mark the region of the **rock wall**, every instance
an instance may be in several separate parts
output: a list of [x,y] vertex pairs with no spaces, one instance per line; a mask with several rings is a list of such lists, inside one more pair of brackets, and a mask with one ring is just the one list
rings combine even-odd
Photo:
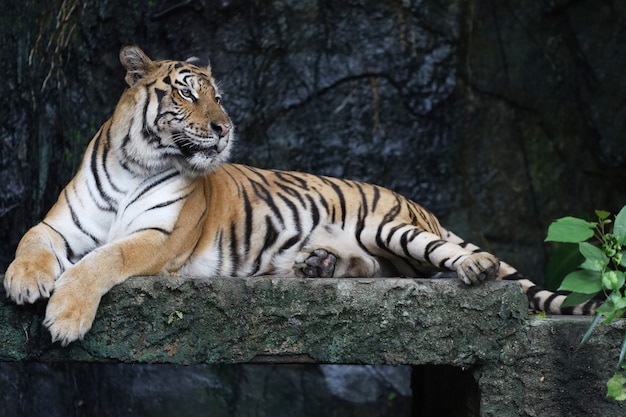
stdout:
[[[128,0],[54,0],[47,2],[6,2],[0,15],[0,51],[4,81],[0,102],[5,111],[0,128],[0,271],[5,269],[23,232],[43,216],[78,165],[85,144],[111,113],[125,85],[117,54],[123,43],[137,43],[154,58],[183,58],[206,53],[225,92],[224,103],[237,125],[238,143],[233,160],[263,167],[293,169],[359,179],[385,185],[417,200],[440,216],[447,226],[503,258],[537,281],[541,282],[548,249],[542,243],[549,221],[566,214],[584,215],[597,208],[617,211],[624,203],[626,167],[623,139],[623,80],[626,6],[620,1],[562,0],[531,2],[519,0],[390,1],[274,0],[253,3],[241,0],[146,1]],[[2,372],[15,395],[24,394],[19,405],[32,400],[26,387],[31,386],[20,365],[11,364],[13,372]],[[79,370],[68,365],[65,382],[74,384],[82,371],[97,380],[112,370],[90,367]],[[558,393],[553,393],[552,408],[539,412],[545,401],[532,405],[528,415],[558,415]],[[568,371],[550,384],[563,383],[569,374],[586,377],[586,369],[564,359]],[[63,371],[43,364],[40,371],[50,377],[50,391],[54,391]],[[546,375],[528,375],[516,389],[533,386]]]
[[626,13],[621,2],[563,1],[530,3],[522,1],[369,1],[351,2],[278,0],[261,2],[199,0],[179,3],[107,0],[59,0],[40,4],[8,5],[1,18],[6,93],[0,99],[8,114],[0,123],[0,173],[5,180],[0,188],[0,232],[5,237],[0,248],[0,266],[6,266],[22,233],[45,213],[76,168],[85,144],[111,112],[124,86],[123,71],[116,56],[122,43],[138,43],[154,58],[181,58],[201,54],[208,54],[225,93],[224,103],[235,122],[239,139],[233,160],[263,167],[302,170],[369,181],[388,186],[420,202],[439,215],[450,228],[501,256],[538,281],[542,280],[546,251],[543,242],[547,225],[558,216],[587,214],[598,208],[616,210],[624,204],[625,154],[620,134],[624,124],[621,98],[624,32],[619,29]]

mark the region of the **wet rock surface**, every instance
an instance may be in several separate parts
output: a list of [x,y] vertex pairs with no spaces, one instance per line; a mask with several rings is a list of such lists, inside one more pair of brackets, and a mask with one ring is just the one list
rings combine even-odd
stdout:
[[[613,371],[626,321],[599,327],[587,346],[577,348],[591,318],[534,319],[527,316],[526,297],[514,283],[489,282],[471,289],[454,280],[372,279],[223,278],[203,279],[136,277],[113,289],[103,299],[93,327],[84,340],[64,348],[50,343],[50,334],[42,327],[43,306],[19,307],[5,301],[0,304],[0,355],[0,371],[0,414],[32,414],[49,407],[49,415],[66,415],[69,408],[78,416],[109,415],[127,416],[142,415],[197,415],[200,410],[210,410],[213,416],[354,416],[397,416],[431,410],[424,415],[511,416],[560,415],[623,416],[625,405],[605,398],[605,382]],[[320,367],[302,363],[325,363]],[[72,395],[61,394],[70,387]],[[371,364],[350,367],[344,364]]]

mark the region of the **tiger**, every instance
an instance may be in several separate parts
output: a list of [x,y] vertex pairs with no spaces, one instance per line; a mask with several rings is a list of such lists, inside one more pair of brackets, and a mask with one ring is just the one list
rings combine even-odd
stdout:
[[123,46],[118,57],[126,72],[126,86],[113,113],[89,142],[79,168],[42,221],[26,232],[17,246],[15,257],[5,273],[4,286],[7,296],[18,305],[48,298],[44,320],[53,341],[65,346],[84,337],[91,327],[103,294],[132,276],[171,275],[195,277],[284,275],[314,278],[337,277],[428,277],[442,272],[452,273],[469,286],[491,279],[515,280],[521,285],[533,309],[557,313],[590,314],[596,306],[591,302],[567,310],[561,307],[565,294],[546,292],[503,261],[445,229],[430,211],[397,193],[379,185],[292,171],[268,170],[228,162],[235,138],[233,122],[223,107],[221,92],[213,77],[210,65],[195,58],[186,61],[152,60],[136,45]]

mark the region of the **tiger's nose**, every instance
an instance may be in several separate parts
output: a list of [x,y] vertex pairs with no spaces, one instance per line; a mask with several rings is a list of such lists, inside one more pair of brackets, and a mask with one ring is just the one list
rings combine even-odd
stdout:
[[225,136],[232,128],[231,124],[217,123],[211,122],[210,125],[211,129],[216,133],[217,133],[220,138]]

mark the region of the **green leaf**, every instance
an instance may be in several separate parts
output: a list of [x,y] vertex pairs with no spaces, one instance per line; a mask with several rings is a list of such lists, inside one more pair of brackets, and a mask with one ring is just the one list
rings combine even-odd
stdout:
[[592,271],[601,271],[608,264],[609,260],[605,253],[599,248],[589,243],[585,242],[579,242],[579,250],[581,254],[585,257],[585,261],[581,264],[581,268]]
[[577,306],[584,303],[594,297],[598,293],[592,294],[587,294],[575,292],[571,292],[562,303],[562,307],[572,307]]
[[[620,291],[614,291],[610,294],[609,298],[612,304],[616,310],[623,310],[626,306],[626,297],[623,297]],[[623,276],[622,278],[622,285],[623,283]]]
[[549,227],[547,236],[545,241],[568,242],[574,242],[572,243],[582,242],[590,238],[594,235],[594,231],[595,223],[589,222],[582,219],[571,217],[564,217],[553,222]]
[[576,270],[567,275],[558,290],[562,290],[587,294],[595,294],[602,290],[602,282],[600,273],[596,271],[582,270]]
[[626,355],[626,334],[623,340],[617,366],[619,368],[622,364]]
[[613,233],[617,238],[618,243],[625,243],[626,237],[626,207],[625,205],[615,217],[615,222],[613,226]]
[[625,305],[618,291],[613,291],[609,296],[607,300],[600,306],[595,311],[605,317],[604,324],[608,324],[617,318],[621,318],[624,314],[624,308],[617,304]]
[[582,339],[579,345],[579,347],[583,346],[588,340],[590,337],[594,329],[600,321],[602,317],[602,315],[600,314],[596,314],[585,334]]
[[616,399],[614,400],[622,401],[626,400],[626,386],[625,388],[626,381],[626,377],[619,373],[616,373],[612,378],[607,381],[607,396]]
[[574,243],[560,243],[550,258],[546,268],[546,282],[545,280],[546,289],[553,291],[557,289],[567,274],[577,269],[585,259],[580,253],[578,245]]
[[608,218],[610,214],[610,212],[602,210],[595,210],[595,212],[597,216],[600,220],[604,220]]
[[622,257],[620,262],[620,266],[621,266],[626,268],[626,251],[621,251]]

